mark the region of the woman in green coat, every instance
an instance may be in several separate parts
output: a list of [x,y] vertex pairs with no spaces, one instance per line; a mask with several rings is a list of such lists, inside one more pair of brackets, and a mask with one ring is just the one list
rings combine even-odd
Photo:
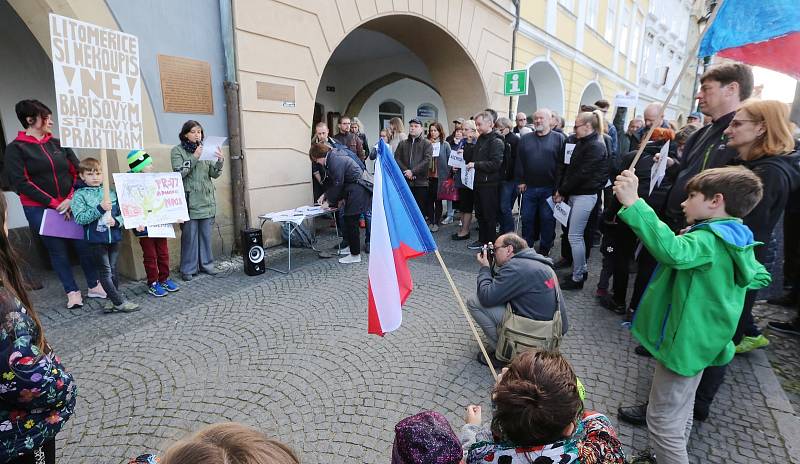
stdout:
[[181,143],[171,150],[171,163],[174,171],[181,172],[190,220],[182,224],[180,272],[184,281],[189,281],[199,272],[216,275],[213,265],[213,256],[211,244],[211,228],[216,212],[215,190],[212,180],[221,176],[224,159],[220,149],[216,149],[216,162],[200,160],[204,135],[202,127],[198,121],[188,120],[183,126],[179,134]]

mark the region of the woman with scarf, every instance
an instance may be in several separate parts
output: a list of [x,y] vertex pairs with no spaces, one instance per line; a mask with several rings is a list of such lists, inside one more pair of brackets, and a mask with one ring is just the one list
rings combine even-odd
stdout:
[[199,122],[190,119],[183,126],[179,134],[180,144],[171,149],[171,162],[173,170],[181,173],[190,220],[182,224],[180,272],[184,281],[190,281],[199,271],[212,275],[216,274],[213,264],[213,256],[211,244],[211,229],[216,212],[215,189],[212,180],[221,176],[224,158],[221,150],[217,149],[215,161],[199,160],[202,153],[203,129]]

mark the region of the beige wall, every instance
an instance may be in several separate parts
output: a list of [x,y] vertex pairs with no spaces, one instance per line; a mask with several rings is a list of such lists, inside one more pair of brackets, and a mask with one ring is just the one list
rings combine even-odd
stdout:
[[[290,4],[260,0],[234,0],[234,24],[238,73],[241,91],[242,144],[245,157],[246,196],[251,226],[258,226],[258,214],[296,207],[311,202],[310,165],[307,155],[315,98],[325,65],[335,49],[348,33],[359,27],[376,30],[393,38],[412,50],[426,65],[432,77],[432,84],[440,93],[449,115],[468,115],[489,106],[499,110],[507,109],[508,101],[502,94],[502,75],[510,66],[512,25],[511,2],[496,2],[485,0],[406,0],[353,0],[334,2],[311,0],[298,0]],[[285,107],[282,102],[257,98],[256,82],[274,83],[293,87],[295,95],[295,107]],[[267,245],[278,240],[277,227],[270,227],[264,231]]]

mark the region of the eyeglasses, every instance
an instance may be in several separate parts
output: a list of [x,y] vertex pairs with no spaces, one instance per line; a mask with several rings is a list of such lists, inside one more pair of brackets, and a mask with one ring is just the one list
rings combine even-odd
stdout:
[[520,119],[516,119],[516,121],[526,121],[526,118],[518,118]]
[[733,119],[729,124],[729,126],[733,128],[737,128],[741,126],[746,122],[753,122],[751,123],[763,122],[759,120],[738,119]]

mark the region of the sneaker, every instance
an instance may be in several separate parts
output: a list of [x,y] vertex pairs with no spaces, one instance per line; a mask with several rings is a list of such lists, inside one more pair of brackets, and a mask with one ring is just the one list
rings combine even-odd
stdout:
[[646,415],[648,403],[638,405],[632,406],[622,406],[618,408],[618,417],[621,421],[635,425],[647,426]]
[[631,458],[628,462],[630,464],[657,464],[656,455],[651,451],[647,450],[638,453]]
[[576,281],[569,277],[564,279],[560,285],[561,290],[578,290],[583,288],[585,280]]
[[168,278],[161,282],[160,281],[160,285],[168,292],[175,292],[179,290],[180,289],[179,285],[169,278]]
[[453,223],[454,219],[454,218],[450,216],[446,216],[441,222],[442,225],[448,225]]
[[607,295],[600,298],[599,301],[600,305],[609,310],[619,315],[622,315],[626,313],[625,305],[621,305],[616,302],[611,295]]
[[339,250],[338,253],[340,255],[350,255],[350,248],[349,246]]
[[768,322],[768,328],[777,332],[783,333],[796,336],[800,336],[800,318],[797,318],[790,322],[776,322],[774,321]]
[[475,241],[469,245],[468,244],[468,249],[475,250],[479,250],[483,247],[483,243],[482,243],[478,240]]
[[113,313],[115,307],[112,301],[108,300],[107,300],[103,308],[103,312],[107,314],[112,313]]
[[438,232],[439,228],[439,226],[435,224],[431,224],[430,226],[429,224],[429,231],[433,233]]
[[89,298],[106,299],[107,295],[101,284],[98,283],[95,287],[88,289],[87,296]]
[[74,291],[72,292],[68,292],[67,295],[68,300],[67,305],[67,309],[74,309],[83,307],[83,303],[81,293],[80,291]]
[[126,313],[135,312],[141,309],[139,305],[130,301],[126,301],[120,305],[114,305],[114,312],[121,312]]
[[338,262],[343,264],[360,263],[361,261],[361,254],[357,255],[347,254],[349,255],[343,257],[338,260]]
[[208,266],[200,266],[200,272],[213,276],[218,274],[218,272],[212,265]]
[[740,354],[747,353],[755,349],[762,348],[766,346],[770,343],[768,339],[762,334],[755,337],[745,336],[742,340],[736,347],[735,354]]
[[152,295],[156,297],[162,297],[167,295],[167,291],[160,283],[156,282],[154,282],[148,286],[148,292]]
[[594,295],[597,298],[602,298],[608,296],[608,294],[609,294],[607,289],[597,288]]

